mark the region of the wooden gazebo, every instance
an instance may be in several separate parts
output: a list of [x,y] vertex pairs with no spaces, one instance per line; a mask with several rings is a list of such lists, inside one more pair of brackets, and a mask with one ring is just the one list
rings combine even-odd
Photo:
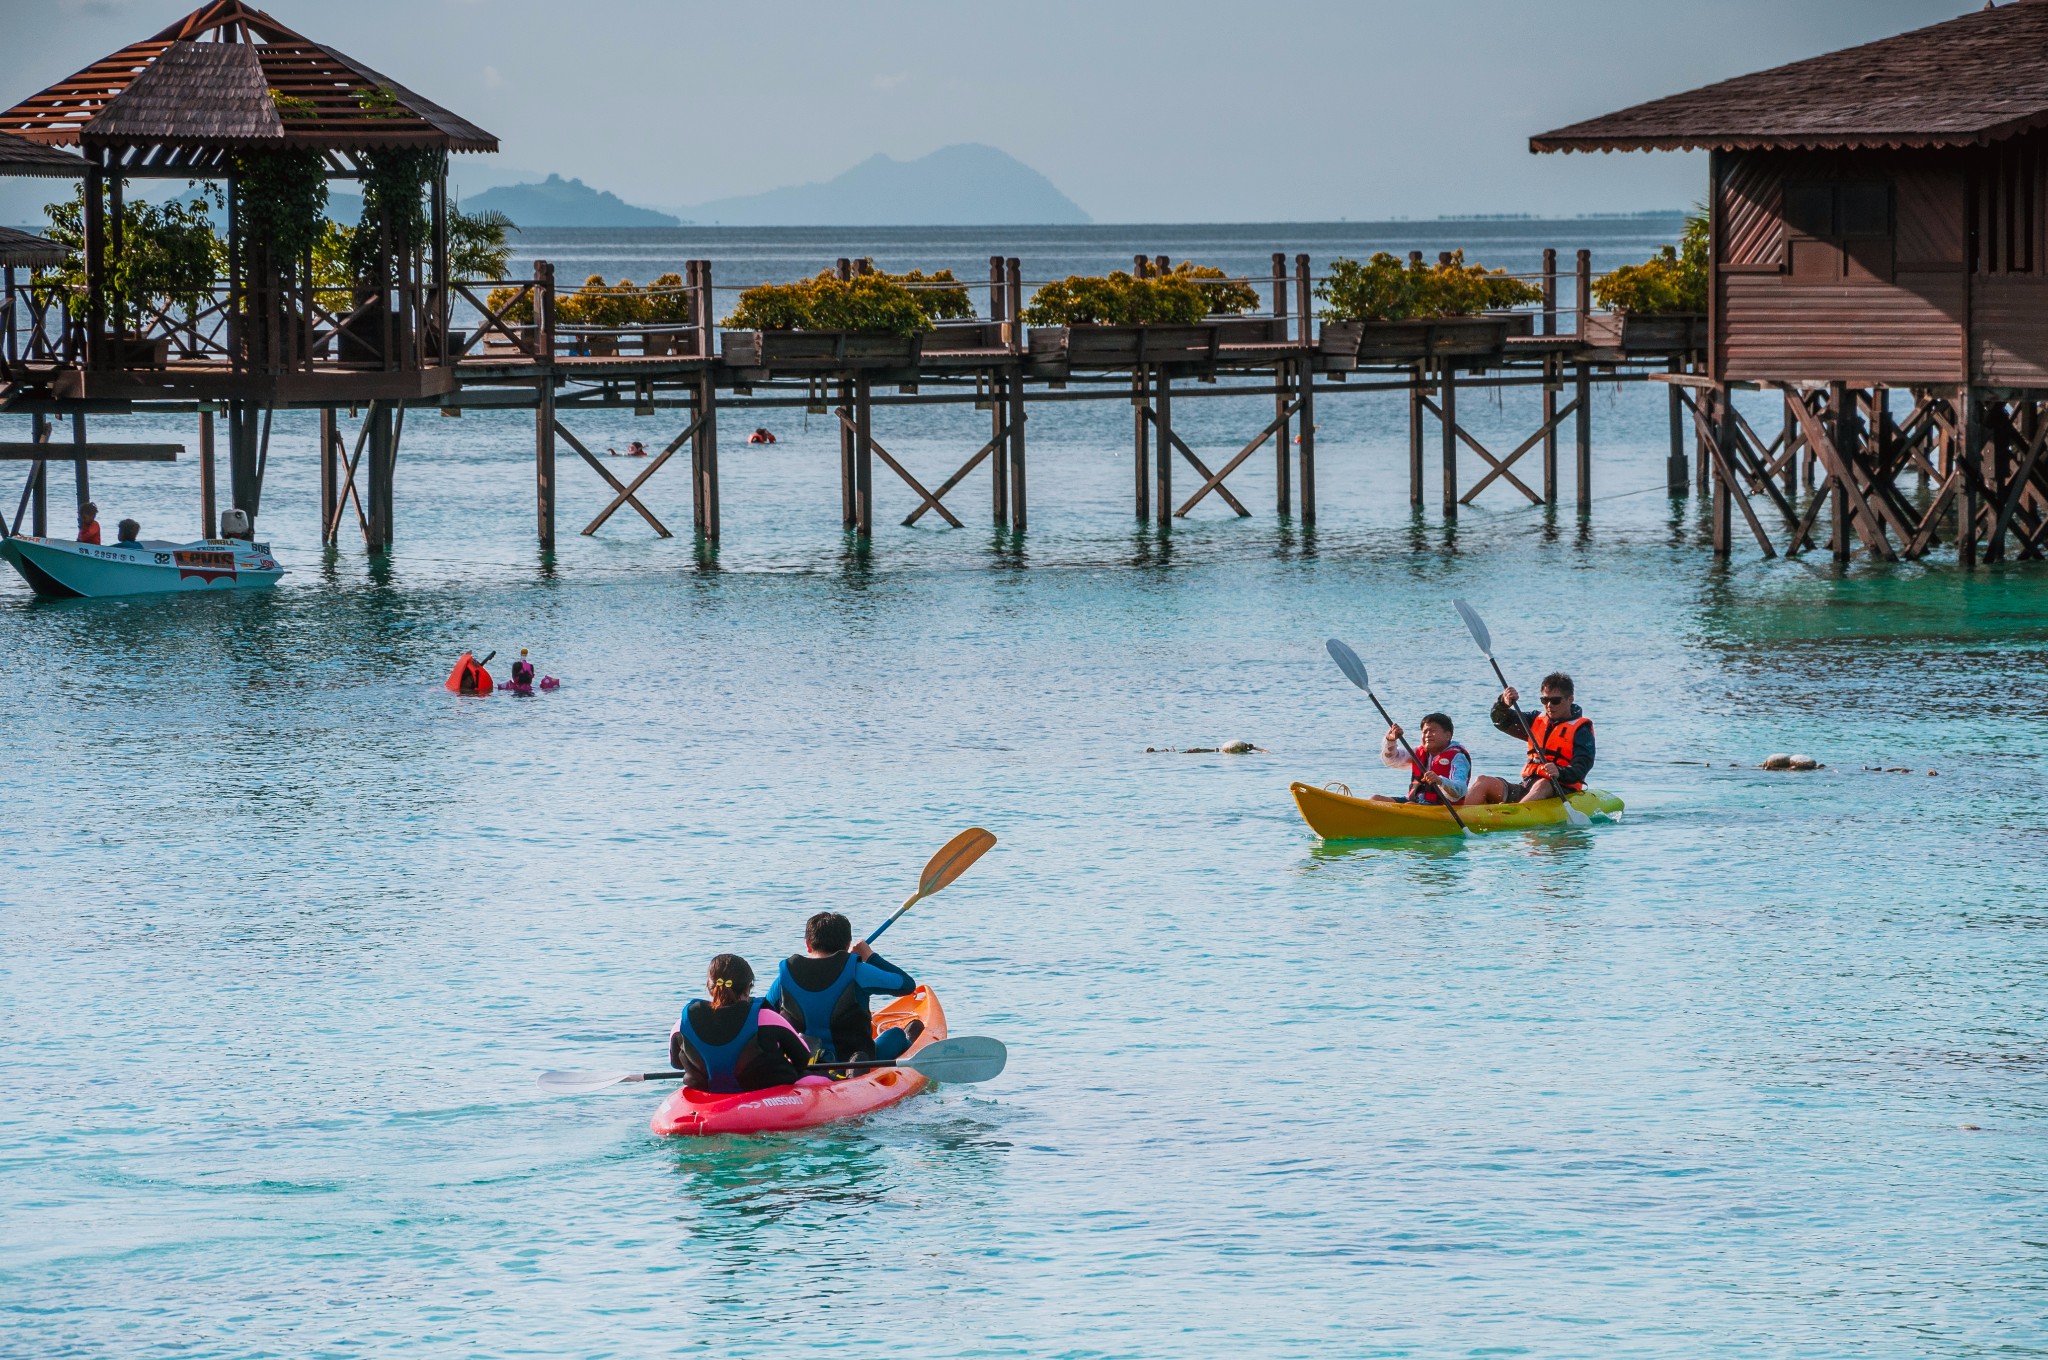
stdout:
[[[87,401],[161,399],[227,403],[235,504],[255,516],[260,498],[258,411],[287,403],[328,407],[378,402],[369,433],[372,516],[388,543],[393,404],[453,390],[446,179],[449,152],[496,150],[495,137],[339,51],[301,35],[240,0],[213,0],[190,15],[0,113],[0,132],[42,146],[83,149],[85,297],[81,344],[73,362],[46,375],[52,397]],[[121,243],[124,183],[136,179],[204,180],[224,185],[229,230],[227,274],[194,307],[123,299],[112,281]],[[352,286],[314,286],[311,251],[330,179],[361,181],[368,208],[351,256]]]
[[[1951,510],[1961,562],[2048,554],[2048,238],[2048,0],[2016,0],[1912,32],[1654,101],[1532,137],[1534,152],[1707,149],[1713,245],[1708,366],[1698,408],[1717,477],[1717,547],[1726,550],[1728,506],[1739,507],[1767,552],[1773,549],[1749,499],[1766,495],[1788,523],[1788,551],[1806,547],[1824,501],[1832,506],[1833,551],[1848,556],[1851,530],[1875,557],[1919,557],[1948,530]],[[1731,386],[1784,389],[1789,420],[1782,440],[1764,446],[1725,397]],[[1802,446],[1824,467],[1821,492],[1804,511],[1773,479]],[[1890,387],[1913,391],[1911,414],[1896,422],[1880,393]],[[1924,497],[1900,488],[1908,475],[1929,482]]]

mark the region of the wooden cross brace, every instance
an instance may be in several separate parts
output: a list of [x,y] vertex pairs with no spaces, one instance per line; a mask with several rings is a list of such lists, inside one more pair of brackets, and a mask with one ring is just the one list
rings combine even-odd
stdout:
[[[354,506],[365,544],[370,540],[368,521],[355,486],[355,477],[363,455],[372,422],[377,415],[378,401],[372,400],[369,404],[358,432],[353,453],[344,459],[344,475],[332,519],[324,527],[324,541],[331,543],[335,540],[344,509],[350,505]],[[394,456],[402,436],[405,408],[401,402],[397,411],[393,442]],[[338,427],[335,433],[336,445],[340,446],[343,442]]]
[[[1194,455],[1175,433],[1169,430],[1171,444],[1182,453],[1205,480],[1201,486],[1174,512],[1176,517],[1183,518],[1212,491],[1219,495],[1235,510],[1239,517],[1248,517],[1250,513],[1224,486],[1225,479],[1280,430],[1300,410],[1300,402],[1297,398],[1290,401],[1275,418],[1217,471],[1213,473]],[[1154,418],[1151,405],[1142,408],[1148,421]]]
[[938,508],[942,514],[946,513],[940,498],[947,494],[976,469],[1010,434],[1010,423],[1006,418],[990,439],[934,492],[925,493],[925,499],[902,522],[905,527],[913,526],[929,509]]
[[[1776,557],[1778,552],[1760,523],[1735,471],[1733,462],[1712,422],[1708,420],[1702,403],[1681,392],[1681,401],[1691,410],[1700,444],[1709,452],[1721,481],[1733,502],[1741,511],[1745,521],[1767,559]],[[1732,404],[1723,392],[1718,394],[1720,403],[1732,410]],[[1720,550],[1720,528],[1716,523],[1716,551]]]
[[668,458],[696,428],[696,422],[644,468],[629,487],[619,481],[597,457],[558,419],[554,421],[554,432],[565,442],[618,494],[610,505],[581,532],[590,536],[621,505],[630,505],[662,539],[675,536],[637,498],[635,492]]
[[1886,500],[1879,496],[1875,509],[1861,479],[1854,474],[1863,466],[1854,455],[1844,455],[1803,400],[1791,404],[1807,444],[1828,473],[1825,484],[1816,490],[1815,504],[1808,509],[1808,520],[1814,519],[1829,484],[1841,486],[1851,507],[1850,525],[1872,553],[1887,562],[1898,558],[1884,532],[1887,524],[1899,533],[1903,545],[1912,543],[1917,526],[1909,525]]
[[[1534,504],[1543,504],[1542,498],[1512,473],[1511,466],[1579,410],[1580,399],[1576,397],[1552,415],[1534,432],[1504,458],[1497,459],[1457,423],[1453,422],[1455,435],[1464,443],[1493,466],[1460,499],[1460,503],[1469,505],[1494,480],[1504,478],[1515,486]],[[1442,419],[1441,409],[1425,395],[1421,400],[1424,407]]]
[[[969,469],[964,469],[945,485],[939,494],[929,491],[882,446],[870,433],[866,440],[866,446],[906,483],[920,497],[920,506],[905,523],[910,524],[928,507],[936,510],[952,528],[965,527],[940,500],[939,495],[955,486]],[[842,406],[835,410],[842,428],[858,442],[860,438],[858,427],[847,407]],[[969,464],[969,468],[995,447],[992,439]]]

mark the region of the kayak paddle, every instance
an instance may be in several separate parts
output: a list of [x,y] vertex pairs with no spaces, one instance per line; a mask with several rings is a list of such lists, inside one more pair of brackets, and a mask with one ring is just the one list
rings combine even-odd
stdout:
[[[937,1082],[970,1083],[990,1080],[1001,1074],[1007,1064],[1007,1047],[994,1038],[967,1036],[933,1042],[915,1053],[896,1059],[823,1064],[818,1071],[862,1071],[890,1067],[910,1070]],[[537,1080],[543,1090],[556,1094],[583,1094],[619,1084],[681,1079],[685,1073],[674,1069],[640,1073],[557,1070],[545,1072]]]
[[[1326,647],[1332,658],[1350,681],[1365,693],[1390,729],[1396,725],[1371,689],[1365,667],[1355,652],[1341,640],[1331,638],[1326,641]],[[1461,831],[1469,831],[1453,802],[1445,795],[1439,795],[1445,797],[1441,806],[1445,807]],[[1403,748],[1418,768],[1426,768],[1404,734],[1399,740]]]
[[[1452,603],[1479,648],[1488,660],[1503,690],[1510,688],[1492,650],[1490,632],[1484,622],[1466,601],[1454,598]],[[1559,792],[1569,826],[1591,826],[1591,817],[1572,805],[1561,788]],[[1522,728],[1529,750],[1537,750],[1537,744],[1527,722],[1517,705],[1513,710],[1518,723]]]
[[870,944],[919,901],[938,892],[953,882],[998,841],[992,833],[977,827],[963,831],[947,842],[928,862],[922,874],[918,890],[893,914],[864,939],[863,943]]

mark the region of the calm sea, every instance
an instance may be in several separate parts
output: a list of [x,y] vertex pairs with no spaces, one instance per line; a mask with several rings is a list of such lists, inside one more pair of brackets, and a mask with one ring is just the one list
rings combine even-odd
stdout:
[[[392,558],[320,550],[311,420],[279,417],[262,528],[293,573],[265,597],[42,603],[0,581],[0,1026],[0,1354],[12,1356],[644,1355],[1195,1356],[2010,1356],[2048,1353],[2048,907],[2040,880],[2048,842],[2048,569],[1763,562],[1748,547],[1716,569],[1697,502],[1666,498],[1663,391],[1599,388],[1592,513],[1545,512],[1497,485],[1453,524],[1407,506],[1405,403],[1353,392],[1320,400],[1320,524],[1276,524],[1268,454],[1241,473],[1242,521],[1212,501],[1166,533],[1131,520],[1128,407],[1047,403],[1031,413],[1032,529],[1018,541],[989,528],[984,475],[950,498],[969,527],[897,526],[915,498],[878,468],[883,529],[863,548],[839,531],[835,435],[821,417],[775,412],[776,446],[724,446],[726,540],[713,558],[626,515],[579,536],[610,492],[565,452],[562,548],[549,562],[533,548],[530,416],[408,417]],[[649,1135],[652,1091],[544,1098],[542,1068],[661,1066],[667,1029],[715,951],[743,952],[764,972],[822,906],[878,923],[948,834],[978,822],[1002,844],[889,934],[886,953],[943,995],[955,1031],[1005,1039],[1013,1062],[998,1082],[931,1093],[859,1124],[788,1137],[673,1143]],[[1287,798],[1291,778],[1393,791],[1370,708],[1321,654],[1326,635],[1349,638],[1398,716],[1445,708],[1485,769],[1511,772],[1516,747],[1484,723],[1493,682],[1448,604],[1476,603],[1514,680],[1568,668],[1600,734],[1597,781],[1629,801],[1620,826],[1420,845],[1317,846]],[[971,273],[1001,251],[1036,279],[1153,252],[1259,270],[1270,253],[1454,248],[1509,268],[1588,244],[1601,268],[1645,255],[1675,223],[1484,223],[1029,231],[529,233],[520,244],[564,269],[645,278],[708,254],[726,283],[809,272],[842,253]],[[191,462],[97,469],[102,515],[180,537],[197,524]],[[890,407],[876,437],[931,482],[986,438],[985,413]],[[438,687],[457,652],[525,648],[564,685],[547,698],[460,700]],[[1257,432],[1268,400],[1180,402],[1181,429],[1211,464]],[[566,416],[593,447],[673,438],[676,413]],[[1510,449],[1535,425],[1533,394],[1463,403],[1478,438]],[[649,508],[687,531],[687,478],[673,465],[648,484]],[[195,440],[181,417],[95,424],[108,438]],[[1247,757],[1146,752],[1241,737],[1267,750]],[[1817,773],[1758,771],[1775,750],[1815,755]]]

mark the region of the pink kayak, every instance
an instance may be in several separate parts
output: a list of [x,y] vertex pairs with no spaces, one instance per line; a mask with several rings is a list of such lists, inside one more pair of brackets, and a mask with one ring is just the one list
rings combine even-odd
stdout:
[[[928,1084],[924,1075],[902,1068],[881,1068],[834,1082],[808,1078],[800,1083],[735,1094],[718,1094],[682,1088],[669,1095],[650,1121],[653,1132],[665,1136],[695,1136],[754,1133],[800,1129],[863,1115],[909,1097]],[[946,1018],[937,996],[924,986],[894,1001],[873,1016],[876,1034],[921,1018],[926,1028],[908,1051],[913,1054],[946,1037]]]

